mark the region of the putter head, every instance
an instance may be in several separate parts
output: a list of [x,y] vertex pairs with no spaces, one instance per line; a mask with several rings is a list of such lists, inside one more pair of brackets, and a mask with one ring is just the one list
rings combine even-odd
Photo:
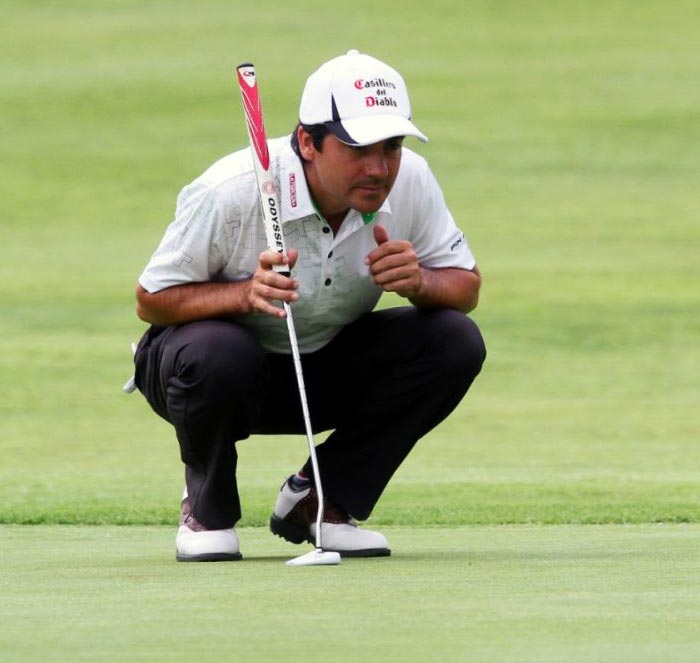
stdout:
[[289,566],[306,566],[329,565],[335,565],[339,564],[341,560],[339,552],[324,551],[320,549],[316,549],[314,550],[292,559],[285,562]]

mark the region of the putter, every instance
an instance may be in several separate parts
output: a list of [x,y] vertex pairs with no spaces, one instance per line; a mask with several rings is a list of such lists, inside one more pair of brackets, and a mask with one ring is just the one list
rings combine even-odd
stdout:
[[[270,165],[270,159],[255,68],[250,62],[237,66],[237,77],[243,105],[261,206],[268,247],[280,253],[284,253],[285,249],[279,216],[280,212],[279,192]],[[288,566],[298,566],[338,565],[341,557],[338,552],[324,551],[322,545],[322,526],[324,506],[324,499],[303,376],[301,361],[291,307],[288,302],[283,302],[302,410],[318,503],[316,518],[315,550],[287,561]],[[289,276],[290,270],[286,265],[274,265],[273,270]]]

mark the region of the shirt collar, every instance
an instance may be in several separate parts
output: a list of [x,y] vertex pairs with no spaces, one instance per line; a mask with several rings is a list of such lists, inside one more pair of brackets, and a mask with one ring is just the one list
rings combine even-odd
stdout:
[[290,221],[312,215],[316,213],[306,181],[301,160],[294,152],[288,140],[280,152],[279,183],[281,194],[282,222]]

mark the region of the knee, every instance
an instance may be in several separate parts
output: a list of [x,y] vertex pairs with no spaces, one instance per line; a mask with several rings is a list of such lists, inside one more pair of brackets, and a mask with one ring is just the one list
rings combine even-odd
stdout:
[[480,372],[486,357],[486,347],[481,333],[477,325],[472,319],[457,311],[451,310],[444,310],[437,313],[435,338],[436,342],[434,346],[438,351],[444,370],[452,374],[462,374],[472,379]]

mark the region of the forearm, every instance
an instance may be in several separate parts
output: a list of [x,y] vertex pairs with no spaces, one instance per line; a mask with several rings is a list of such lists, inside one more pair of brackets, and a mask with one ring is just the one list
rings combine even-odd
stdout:
[[477,267],[470,271],[456,268],[432,269],[420,267],[420,283],[417,293],[408,298],[417,308],[452,308],[466,313],[472,310],[477,306],[481,281],[480,273]]
[[249,293],[250,281],[227,283],[210,282],[198,283],[190,283],[174,286],[151,294],[139,284],[136,289],[136,310],[139,318],[151,324],[164,325],[181,324],[203,319],[224,318],[250,313]]

